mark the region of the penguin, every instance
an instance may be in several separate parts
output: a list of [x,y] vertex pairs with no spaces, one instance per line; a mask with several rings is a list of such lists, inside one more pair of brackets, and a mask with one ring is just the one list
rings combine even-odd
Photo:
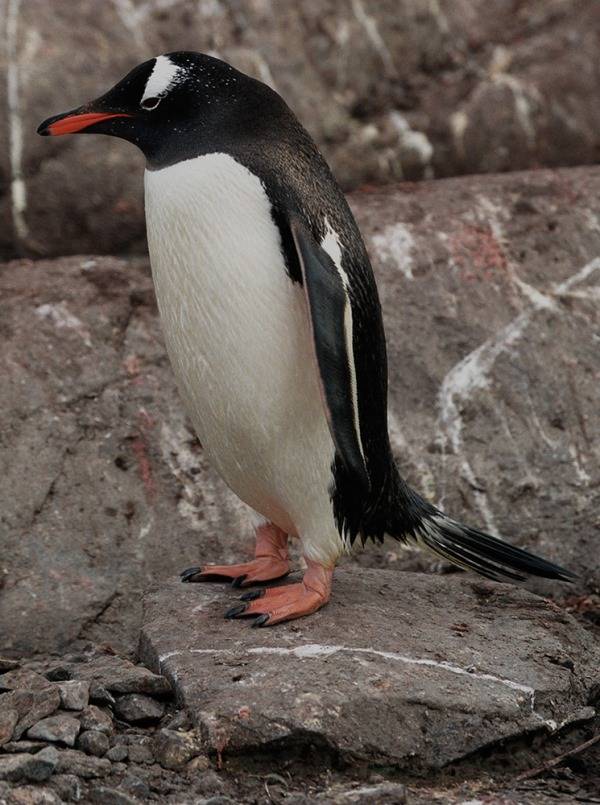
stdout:
[[[385,334],[376,284],[366,248],[347,201],[314,142],[285,102],[273,89],[212,56],[193,52],[172,52],[141,63],[98,100],[43,121],[37,133],[56,136],[77,132],[115,136],[133,143],[145,154],[145,210],[150,261],[166,346],[181,396],[207,457],[230,488],[255,512],[255,557],[239,564],[194,566],[181,573],[183,583],[225,579],[237,587],[257,586],[225,613],[228,619],[251,617],[254,626],[268,626],[314,613],[330,600],[334,567],[339,558],[358,541],[383,541],[384,535],[425,548],[437,556],[494,580],[521,581],[531,575],[566,581],[575,578],[569,571],[446,515],[411,488],[400,475],[391,450],[387,421],[387,366]],[[288,539],[299,539],[307,568],[298,583],[263,586],[289,574]]]

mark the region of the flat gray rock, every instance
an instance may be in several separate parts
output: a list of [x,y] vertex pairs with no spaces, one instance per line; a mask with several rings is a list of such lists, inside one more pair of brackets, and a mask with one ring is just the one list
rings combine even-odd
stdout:
[[349,569],[336,572],[333,601],[315,616],[270,629],[252,629],[249,622],[223,620],[223,612],[237,598],[231,590],[219,585],[167,583],[147,594],[141,642],[141,656],[149,666],[170,678],[180,701],[188,708],[211,750],[223,756],[250,753],[259,757],[261,748],[277,746],[294,750],[310,744],[326,748],[346,760],[361,758],[375,764],[394,764],[414,770],[437,769],[500,740],[532,732],[552,732],[566,724],[594,716],[588,702],[593,686],[598,683],[600,654],[590,634],[554,604],[522,589],[462,577]]

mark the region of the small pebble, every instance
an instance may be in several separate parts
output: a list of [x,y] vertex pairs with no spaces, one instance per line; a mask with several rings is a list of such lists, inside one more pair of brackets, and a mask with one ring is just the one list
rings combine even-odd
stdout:
[[106,757],[112,762],[122,762],[128,759],[128,747],[124,745],[115,745],[109,749],[106,753]]

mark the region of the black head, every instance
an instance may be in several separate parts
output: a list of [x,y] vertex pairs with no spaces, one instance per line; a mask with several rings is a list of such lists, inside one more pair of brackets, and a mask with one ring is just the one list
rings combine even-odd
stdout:
[[199,53],[180,51],[156,57],[136,67],[110,90],[96,100],[68,112],[48,118],[38,127],[38,133],[44,135],[59,135],[78,132],[107,134],[128,140],[141,148],[151,166],[163,166],[225,145],[230,141],[260,136],[264,132],[281,130],[293,117],[282,99],[267,86],[243,74],[221,60]]

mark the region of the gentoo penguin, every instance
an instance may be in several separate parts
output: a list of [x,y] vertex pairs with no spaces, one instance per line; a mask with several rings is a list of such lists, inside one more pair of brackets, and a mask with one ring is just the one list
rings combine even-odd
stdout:
[[254,625],[266,626],[313,613],[329,600],[335,562],[357,539],[381,541],[386,534],[404,542],[415,543],[450,561],[495,580],[521,580],[529,574],[567,581],[573,577],[568,571],[445,515],[404,483],[393,458],[387,428],[387,373],[385,337],[378,294],[366,249],[347,202],[311,138],[277,92],[218,59],[193,52],[174,52],[144,61],[98,100],[48,119],[38,128],[39,134],[98,133],[120,137],[137,145],[146,156],[145,199],[149,254],[166,345],[181,394],[207,456],[230,488],[257,513],[255,559],[241,564],[194,567],[182,572],[183,582],[225,579],[242,588],[282,577],[289,573],[287,538],[299,538],[307,567],[302,582],[251,591],[226,617],[254,616]]

